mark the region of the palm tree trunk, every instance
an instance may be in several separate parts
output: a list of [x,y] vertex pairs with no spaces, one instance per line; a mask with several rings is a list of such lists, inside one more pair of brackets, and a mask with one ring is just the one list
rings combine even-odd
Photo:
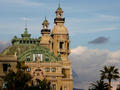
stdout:
[[109,85],[108,83],[109,87],[108,85],[108,90],[111,90],[111,80],[109,80]]

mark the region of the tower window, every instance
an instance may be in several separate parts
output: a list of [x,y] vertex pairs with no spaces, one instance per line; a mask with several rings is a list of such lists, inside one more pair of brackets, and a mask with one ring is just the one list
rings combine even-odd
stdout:
[[7,72],[8,68],[8,64],[3,64],[3,72]]
[[47,29],[47,25],[45,25],[45,29]]
[[48,72],[51,70],[48,68],[46,68],[45,71]]
[[56,72],[56,68],[52,68],[52,72]]
[[63,46],[64,42],[60,42],[59,48],[62,49],[63,49]]
[[69,51],[69,43],[67,43],[67,48]]
[[61,13],[59,13],[59,16],[61,16]]

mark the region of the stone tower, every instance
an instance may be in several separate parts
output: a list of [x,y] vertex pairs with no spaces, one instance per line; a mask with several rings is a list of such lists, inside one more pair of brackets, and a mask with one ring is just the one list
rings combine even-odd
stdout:
[[61,6],[60,8],[60,4],[56,11],[56,18],[54,20],[55,25],[56,24],[52,30],[51,37],[52,35],[53,41],[53,51],[56,56],[58,56],[58,54],[62,54],[61,55],[62,60],[67,61],[68,60],[68,56],[70,52],[70,45],[69,34],[67,28],[64,26],[65,18],[63,18],[63,12]]
[[69,61],[68,57],[70,53],[70,45],[69,34],[67,29],[64,25],[65,21],[65,18],[63,18],[63,11],[61,7],[59,6],[61,5],[59,5],[55,13],[56,13],[56,18],[54,20],[55,25],[52,30],[51,35],[53,43],[52,45],[52,49],[54,53],[56,56],[61,55],[62,62],[63,68],[62,67],[62,72],[64,75],[62,84],[67,86],[69,89],[66,90],[72,90],[73,88],[73,84],[72,69],[70,63],[70,59]]
[[46,20],[46,16],[45,19],[42,24],[43,25],[43,29],[41,31],[42,36],[40,41],[40,45],[43,46],[48,47],[46,48],[50,48],[50,38],[51,40],[50,34],[49,23],[47,19]]

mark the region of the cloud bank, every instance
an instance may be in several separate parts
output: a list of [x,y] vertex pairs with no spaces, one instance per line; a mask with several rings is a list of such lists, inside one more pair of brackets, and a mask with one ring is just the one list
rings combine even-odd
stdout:
[[[100,72],[98,71],[102,69],[103,69],[104,65],[114,65],[119,68],[120,68],[120,51],[111,52],[107,50],[92,49],[88,49],[87,47],[78,46],[77,48],[73,49],[72,48],[72,52],[69,58],[70,58],[72,65],[73,70],[74,82],[74,87],[81,88],[85,88],[83,89],[88,90],[88,87],[90,83],[99,79]],[[119,82],[113,82],[114,87],[113,90],[115,90],[116,84],[117,83]]]

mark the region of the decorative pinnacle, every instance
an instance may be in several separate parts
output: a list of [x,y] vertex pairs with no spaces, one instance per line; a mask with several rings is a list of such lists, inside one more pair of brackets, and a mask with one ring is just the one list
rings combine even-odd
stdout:
[[45,15],[45,19],[42,24],[42,25],[47,24],[49,25],[49,23]]
[[45,15],[45,20],[47,20],[46,17]]
[[24,18],[25,28],[26,31],[27,29],[27,18]]
[[25,25],[25,28],[27,28],[27,22]]

